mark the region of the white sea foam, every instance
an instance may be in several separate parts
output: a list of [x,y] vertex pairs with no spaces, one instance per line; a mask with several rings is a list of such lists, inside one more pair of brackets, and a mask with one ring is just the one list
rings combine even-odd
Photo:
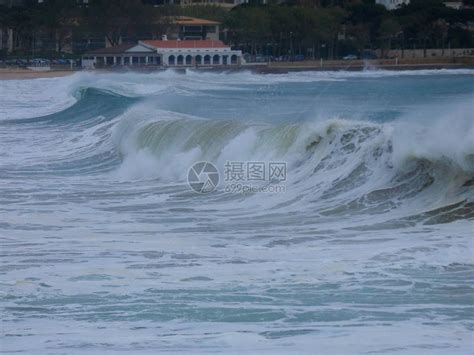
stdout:
[[[473,193],[472,146],[471,73],[433,71],[413,73],[302,73],[262,76],[249,73],[222,74],[190,72],[185,75],[173,73],[100,75],[83,73],[69,78],[26,81],[18,87],[11,87],[7,119],[0,122],[0,242],[4,260],[1,282],[3,351],[35,353],[156,353],[156,349],[177,353],[367,353],[467,353],[471,344]],[[225,161],[287,161],[288,167],[285,193],[230,194],[220,187],[211,194],[196,194],[187,186],[186,175],[192,163],[208,159],[222,170]],[[48,107],[37,100],[33,109],[20,98],[29,87],[46,82],[44,98],[57,106]],[[352,109],[342,116],[328,102],[333,100]],[[301,106],[308,112],[304,120],[292,111]],[[76,108],[62,112],[73,97],[78,100]],[[366,98],[362,108],[354,102],[354,95]],[[49,120],[35,117],[58,110]],[[388,99],[389,105],[379,105],[380,98]],[[86,96],[77,95],[84,89],[91,89]],[[318,100],[310,93],[321,93]]]
[[394,138],[394,160],[398,166],[404,166],[409,159],[427,159],[433,161],[444,161],[468,172],[474,172],[474,118],[472,96],[443,107],[436,105],[429,107],[425,107],[423,111],[414,112],[398,121]]
[[61,111],[75,103],[80,89],[91,88],[105,90],[122,96],[137,97],[186,90],[190,90],[190,94],[194,95],[206,88],[233,90],[242,90],[241,85],[271,85],[281,83],[323,82],[342,81],[348,79],[411,76],[456,75],[472,75],[474,70],[468,69],[443,69],[437,70],[400,71],[374,70],[357,72],[339,71],[327,71],[291,72],[287,74],[278,74],[258,75],[249,71],[236,73],[224,73],[201,72],[190,70],[184,75],[170,70],[162,72],[148,73],[132,73],[100,74],[88,72],[77,73],[71,76],[56,78],[44,78],[32,80],[9,80],[3,81],[0,87],[0,118],[5,119],[16,119],[38,117]]

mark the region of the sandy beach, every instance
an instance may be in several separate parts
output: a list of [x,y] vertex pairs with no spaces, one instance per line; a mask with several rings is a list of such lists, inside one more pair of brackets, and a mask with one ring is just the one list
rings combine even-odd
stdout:
[[11,80],[32,79],[41,78],[60,77],[74,74],[77,71],[71,70],[62,70],[40,71],[34,71],[29,69],[15,68],[0,68],[0,80]]
[[[250,63],[235,68],[209,67],[191,68],[179,67],[169,68],[179,72],[183,72],[187,69],[203,71],[226,72],[224,71],[249,71],[266,74],[264,73],[282,74],[294,71],[362,71],[368,68],[376,69],[395,70],[425,70],[448,69],[465,69],[474,67],[471,56],[468,58],[457,58],[456,62],[426,60],[420,61],[401,61],[395,65],[392,61],[385,60],[363,61],[360,60],[348,62],[339,60],[327,61],[321,66],[319,61],[285,62],[259,63],[260,64]],[[15,80],[45,78],[60,77],[71,75],[81,70],[67,70],[55,69],[47,71],[35,71],[30,69],[14,67],[16,68],[0,68],[0,80]],[[122,67],[116,68],[107,68],[94,70],[95,73],[109,73],[128,72],[147,73],[166,70],[166,69],[154,67],[137,67],[130,70]]]

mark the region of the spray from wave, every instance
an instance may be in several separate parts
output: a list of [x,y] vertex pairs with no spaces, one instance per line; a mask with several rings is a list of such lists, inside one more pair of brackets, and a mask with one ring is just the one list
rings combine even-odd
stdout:
[[[469,353],[472,337],[472,302],[474,193],[472,85],[473,72],[379,72],[363,73],[299,73],[280,75],[194,73],[78,75],[66,78],[1,83],[0,100],[0,223],[5,259],[2,282],[7,346],[13,351],[63,349],[67,352],[137,350],[135,339],[148,339],[139,350],[153,352],[158,348],[180,351],[198,348],[213,351],[232,342],[236,353],[258,348],[270,352],[295,349],[311,352],[317,342],[324,349],[345,351],[357,348],[377,352],[417,353],[422,349]],[[205,160],[216,163],[221,172],[226,161],[287,161],[286,192],[230,193],[220,186],[210,194],[197,194],[187,185],[186,174],[193,163]],[[104,344],[104,335],[126,340]]]
[[[418,113],[412,112],[394,122],[384,123],[351,120],[328,116],[316,119],[286,123],[198,117],[160,108],[164,100],[171,100],[173,95],[189,96],[193,100],[198,100],[211,77],[215,82],[207,85],[215,90],[225,83],[234,90],[240,90],[241,85],[254,85],[256,79],[273,85],[276,81],[301,80],[301,72],[288,76],[259,76],[249,73],[235,75],[189,73],[184,75],[168,72],[146,76],[135,74],[108,75],[80,74],[66,79],[55,90],[61,103],[56,109],[70,103],[69,98],[74,97],[76,102],[73,106],[48,116],[25,119],[31,112],[21,112],[15,123],[33,124],[55,133],[53,138],[33,137],[42,148],[43,166],[34,169],[71,174],[108,172],[120,180],[157,179],[162,183],[175,183],[184,185],[189,167],[196,161],[212,161],[222,170],[226,161],[284,161],[288,163],[288,183],[295,208],[309,208],[318,215],[336,216],[390,212],[397,218],[404,217],[448,206],[457,206],[464,209],[463,217],[472,217],[474,158],[474,130],[469,98],[441,111],[423,106]],[[375,72],[370,74],[356,73],[335,73],[330,77],[339,80],[361,76],[404,75],[402,73]],[[312,73],[305,76],[306,80],[318,81],[327,79],[329,73]],[[54,79],[49,79],[41,84],[54,85]],[[33,167],[37,158],[33,155],[29,158]],[[56,149],[67,143],[67,150]],[[48,158],[51,162],[44,166],[44,158]],[[420,113],[430,116],[429,122]]]
[[164,182],[185,182],[188,169],[195,161],[210,161],[216,164],[222,173],[226,161],[284,161],[288,163],[290,196],[300,198],[299,209],[308,204],[319,213],[328,215],[367,214],[402,210],[405,216],[454,205],[456,210],[463,209],[462,218],[473,217],[473,196],[474,160],[473,123],[468,110],[457,111],[454,125],[444,118],[432,119],[429,127],[412,124],[405,121],[395,124],[379,124],[332,119],[321,122],[307,122],[277,125],[263,124],[248,124],[243,122],[224,120],[208,120],[155,111],[153,118],[136,115],[141,110],[131,109],[114,128],[113,141],[123,161],[117,172],[120,178],[129,179],[156,178]]

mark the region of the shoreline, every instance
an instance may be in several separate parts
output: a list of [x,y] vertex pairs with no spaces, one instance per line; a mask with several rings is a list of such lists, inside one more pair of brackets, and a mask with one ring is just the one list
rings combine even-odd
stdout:
[[251,70],[257,73],[266,74],[283,74],[291,72],[317,71],[324,72],[333,72],[342,71],[351,72],[377,70],[398,71],[434,70],[453,69],[455,70],[460,69],[474,69],[474,64],[445,64],[447,63],[439,64],[414,64],[370,65],[326,65],[322,66],[318,65],[293,64],[283,65],[279,64],[275,65],[272,64],[268,66],[248,66],[232,70],[236,71],[244,69]]
[[126,68],[114,69],[97,69],[92,71],[76,70],[61,70],[39,71],[17,68],[0,68],[0,80],[21,80],[62,77],[72,75],[79,72],[85,72],[102,74],[109,73],[119,73],[132,72],[144,74],[169,70],[174,70],[182,72],[188,69],[206,72],[228,72],[251,71],[260,74],[285,74],[290,72],[309,71],[363,71],[368,69],[381,70],[401,71],[414,70],[431,70],[454,69],[474,69],[474,64],[456,63],[395,64],[386,65],[372,65],[368,66],[364,64],[333,65],[327,64],[322,67],[313,63],[297,62],[299,63],[277,63],[251,65],[244,65],[237,68],[172,68],[136,68],[136,70],[123,70]]
[[36,71],[28,69],[16,68],[0,68],[0,80],[22,80],[44,78],[50,78],[61,77],[71,75],[80,71],[78,70],[58,70],[40,71]]

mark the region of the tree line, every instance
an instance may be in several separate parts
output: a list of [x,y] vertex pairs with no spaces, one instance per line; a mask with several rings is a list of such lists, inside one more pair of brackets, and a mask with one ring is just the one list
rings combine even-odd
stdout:
[[295,0],[284,5],[244,6],[235,9],[229,13],[225,20],[228,31],[227,38],[230,43],[240,47],[250,54],[260,54],[277,56],[290,54],[294,55],[299,54],[314,58],[336,58],[346,54],[359,54],[366,50],[379,48],[386,50],[393,48],[408,49],[419,48],[472,48],[474,43],[473,32],[469,30],[469,23],[474,21],[474,10],[470,9],[457,10],[446,7],[441,0],[411,0],[410,4],[391,11],[373,1]]
[[[442,0],[414,0],[394,11],[388,11],[384,6],[376,4],[374,0],[289,0],[284,3],[273,1],[264,5],[255,0],[247,4],[236,7],[229,11],[217,6],[153,6],[146,1],[138,0],[92,0],[88,6],[80,6],[76,0],[47,0],[40,4],[36,3],[22,7],[0,7],[0,26],[4,29],[11,28],[15,34],[15,47],[26,52],[31,51],[38,37],[49,38],[54,47],[48,49],[60,53],[66,42],[71,40],[71,36],[84,40],[95,36],[105,38],[114,46],[122,41],[149,38],[158,38],[165,32],[172,16],[184,15],[221,21],[222,40],[235,47],[253,55],[290,56],[302,55],[312,58],[337,58],[346,54],[359,54],[366,50],[378,48],[385,50],[393,48],[407,49],[420,48],[469,48],[474,46],[473,32],[469,29],[474,21],[474,9],[457,10],[446,7]],[[465,4],[474,6],[474,0],[465,0]],[[89,48],[79,47],[78,53]]]

